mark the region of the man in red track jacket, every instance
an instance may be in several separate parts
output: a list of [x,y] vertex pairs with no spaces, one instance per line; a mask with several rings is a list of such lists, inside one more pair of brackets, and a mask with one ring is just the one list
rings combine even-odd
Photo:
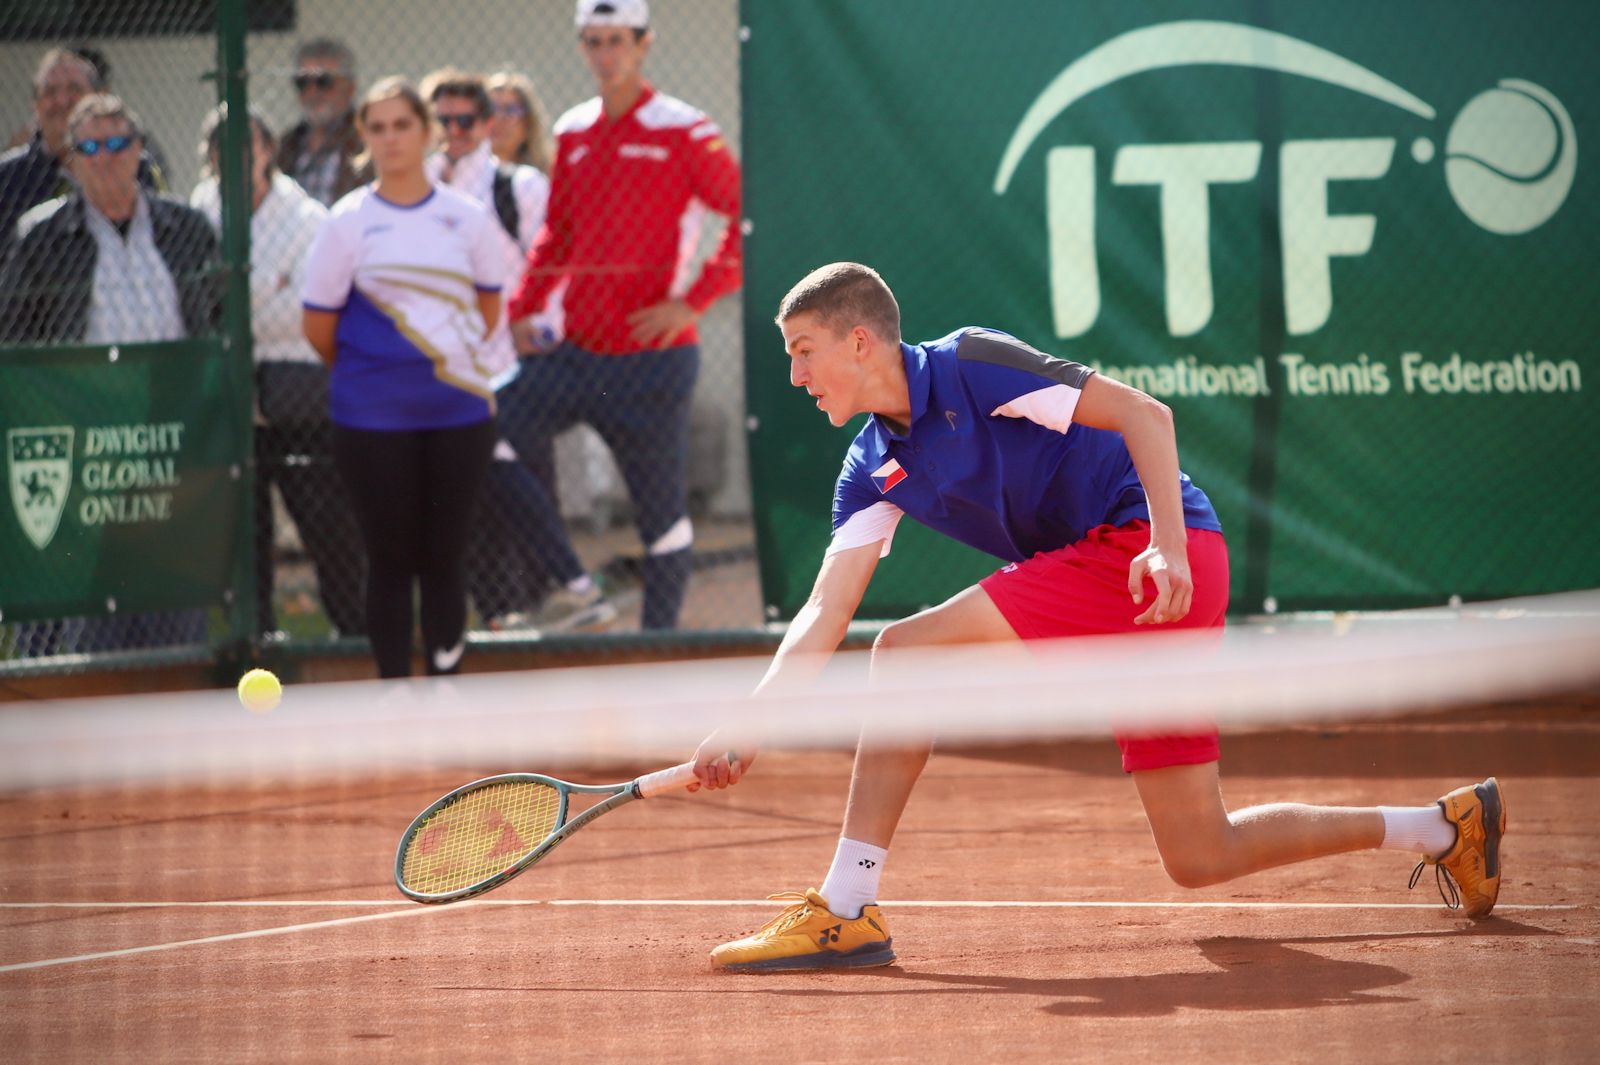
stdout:
[[[580,48],[595,78],[600,95],[570,110],[555,123],[557,149],[548,214],[507,310],[522,351],[538,349],[525,321],[559,291],[565,315],[565,343],[554,352],[526,356],[518,380],[501,393],[501,429],[516,451],[537,469],[552,436],[581,421],[592,425],[612,449],[632,497],[645,550],[643,627],[672,629],[677,623],[689,574],[692,533],[686,506],[689,411],[699,360],[697,320],[709,305],[741,284],[740,169],[718,127],[699,109],[655,90],[641,75],[651,41],[646,0],[577,0]],[[547,528],[529,530],[563,586],[551,599],[556,611],[594,611],[601,596],[573,554],[552,497]],[[720,245],[694,279],[688,270],[706,209],[729,217]]]

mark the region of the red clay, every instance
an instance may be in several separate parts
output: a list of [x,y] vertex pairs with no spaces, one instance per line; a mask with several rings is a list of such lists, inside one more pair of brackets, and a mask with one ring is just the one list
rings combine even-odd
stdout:
[[[1505,783],[1511,819],[1501,911],[1481,924],[1429,909],[936,908],[895,899],[1124,902],[1436,903],[1430,878],[1407,893],[1408,856],[1379,851],[1278,870],[1199,893],[1166,881],[1112,742],[939,753],[907,813],[885,878],[885,907],[901,961],[888,969],[814,976],[735,977],[707,972],[706,951],[769,917],[770,905],[708,905],[703,900],[749,900],[818,882],[832,852],[850,764],[845,753],[769,754],[733,792],[639,802],[583,830],[546,862],[486,900],[702,900],[687,906],[564,905],[413,907],[392,888],[393,845],[411,816],[464,775],[368,778],[273,786],[14,796],[0,803],[0,902],[375,901],[354,907],[0,909],[0,966],[399,911],[400,916],[0,973],[0,1040],[9,1061],[317,1062],[336,1060],[944,1061],[1281,1062],[1473,1060],[1499,1062],[1593,1062],[1593,1006],[1600,993],[1599,833],[1590,817],[1600,766],[1600,698],[1582,697],[1556,705],[1479,710],[1467,715],[1224,738],[1225,795],[1233,807],[1284,798],[1336,804],[1419,803],[1492,771]],[[641,765],[580,776],[623,780]]]

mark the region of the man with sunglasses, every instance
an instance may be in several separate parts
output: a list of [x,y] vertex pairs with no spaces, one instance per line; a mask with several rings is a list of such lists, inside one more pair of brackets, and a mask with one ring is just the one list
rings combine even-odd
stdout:
[[144,190],[137,180],[143,142],[137,118],[117,96],[95,93],[79,100],[66,124],[67,167],[76,189],[70,194],[35,207],[22,216],[0,272],[0,340],[27,343],[118,343],[170,340],[215,332],[220,312],[216,241],[204,215],[179,202]]
[[[549,497],[554,471],[542,467],[535,472],[506,445],[496,450],[467,554],[469,594],[491,630],[520,626],[545,597],[547,584],[588,575],[577,555],[531,540],[523,530],[543,526],[549,519],[540,511]],[[482,78],[446,67],[427,76],[422,87],[441,129],[440,148],[425,161],[428,177],[479,202],[495,214],[509,278],[519,277],[525,258],[544,221],[549,193],[549,180],[537,169],[497,159],[490,143],[491,98]],[[601,597],[578,608],[539,615],[539,627],[547,631],[600,629],[615,619],[615,608]],[[511,332],[502,318],[488,341],[514,366]],[[506,387],[515,373],[497,379],[499,415],[506,418],[507,405],[521,402],[523,393]],[[539,318],[541,336],[559,335],[559,315]]]
[[[0,343],[112,344],[174,340],[215,333],[220,323],[221,293],[217,243],[205,215],[172,198],[146,191],[137,180],[143,142],[137,116],[112,94],[89,94],[78,101],[65,123],[66,165],[75,190],[23,213],[0,267]],[[165,645],[194,645],[206,641],[206,618],[203,609],[125,613],[70,622],[47,622],[24,636],[26,654],[77,653]]]
[[[33,84],[34,131],[26,143],[0,156],[0,253],[13,237],[17,220],[30,208],[71,192],[71,181],[63,165],[70,152],[67,119],[78,102],[91,93],[103,91],[103,82],[95,66],[86,57],[66,48],[53,48],[42,56],[36,68]],[[140,150],[136,175],[140,184],[154,192],[162,189],[159,172],[146,152]]]
[[353,53],[342,41],[330,38],[317,38],[303,43],[296,49],[293,81],[303,118],[285,134],[279,146],[278,169],[298,182],[313,198],[330,207],[348,191],[370,180],[371,174],[353,164],[364,149],[356,127],[354,106],[355,64]]

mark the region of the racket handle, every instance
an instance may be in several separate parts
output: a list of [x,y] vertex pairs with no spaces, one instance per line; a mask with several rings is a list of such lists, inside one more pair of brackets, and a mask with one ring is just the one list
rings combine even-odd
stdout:
[[634,783],[634,787],[640,798],[648,798],[685,787],[696,780],[693,761],[639,777]]

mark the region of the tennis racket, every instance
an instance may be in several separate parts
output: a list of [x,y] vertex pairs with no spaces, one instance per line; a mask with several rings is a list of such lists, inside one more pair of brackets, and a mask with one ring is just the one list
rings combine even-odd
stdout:
[[[448,903],[470,898],[504,884],[537,863],[580,828],[619,806],[687,786],[695,780],[692,761],[616,785],[580,785],[537,774],[507,774],[485,778],[460,787],[434,802],[413,820],[399,843],[394,876],[400,892],[422,903]],[[570,798],[574,794],[607,796],[568,821]]]

